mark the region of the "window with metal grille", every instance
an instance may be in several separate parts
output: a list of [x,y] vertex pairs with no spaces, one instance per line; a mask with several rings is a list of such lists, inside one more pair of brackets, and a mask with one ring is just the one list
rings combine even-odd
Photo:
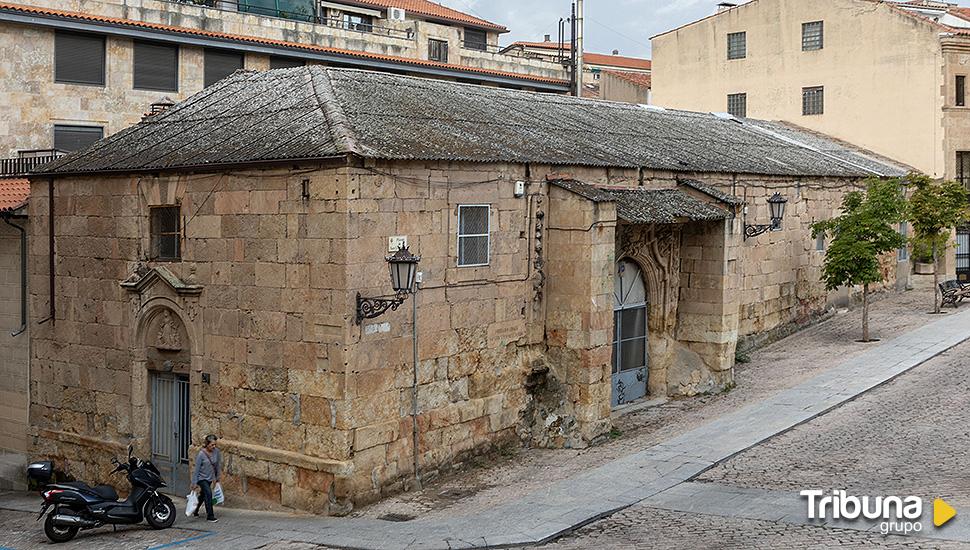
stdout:
[[825,234],[821,232],[816,236],[816,240],[815,247],[816,251],[824,251],[826,247]]
[[802,51],[811,51],[823,49],[823,22],[821,21],[802,23]]
[[178,91],[178,64],[179,49],[177,45],[172,45],[139,41],[135,41],[133,46],[133,88],[138,89],[164,91]]
[[957,180],[965,186],[970,191],[970,151],[957,151],[956,168]]
[[150,226],[152,258],[162,260],[176,260],[180,258],[181,225],[180,214],[180,206],[156,206],[150,208]]
[[746,32],[738,32],[736,33],[729,33],[727,36],[727,55],[729,60],[736,59],[742,59],[746,57]]
[[803,115],[820,115],[824,113],[824,87],[807,87],[802,89]]
[[485,31],[476,29],[464,29],[464,46],[469,49],[473,49],[483,51],[487,50],[487,34]]
[[444,40],[433,39],[429,39],[428,44],[428,59],[432,61],[444,62],[448,62],[448,42]]
[[217,50],[212,50],[206,49],[204,52],[204,86],[208,87],[244,67],[244,55],[241,53]]
[[489,223],[490,205],[459,205],[458,210],[458,266],[464,267],[489,265]]
[[55,125],[53,138],[55,150],[71,152],[85,149],[97,141],[103,138],[103,128],[99,126],[59,125]]
[[746,117],[746,93],[737,93],[727,95],[727,105],[728,113],[736,117]]
[[54,78],[55,82],[104,86],[105,82],[106,52],[104,36],[55,31],[55,57]]
[[955,79],[955,106],[966,106],[966,77],[963,75],[957,75]]
[[304,60],[297,58],[274,56],[270,56],[270,69],[276,69],[289,68],[302,67],[307,64]]

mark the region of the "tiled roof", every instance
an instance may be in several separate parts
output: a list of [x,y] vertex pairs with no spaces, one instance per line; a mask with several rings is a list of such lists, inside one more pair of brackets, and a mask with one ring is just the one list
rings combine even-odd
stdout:
[[[616,55],[584,52],[584,60],[588,63],[641,70],[651,70],[652,64],[650,59]],[[559,42],[539,42],[517,41],[504,48],[506,49],[518,46],[528,48],[559,50]],[[571,46],[568,42],[562,45],[566,51],[571,50]]]
[[652,76],[646,73],[623,71],[605,70],[604,73],[631,83],[640,87],[649,89],[651,88]]
[[404,9],[406,12],[418,14],[426,17],[470,25],[504,33],[509,31],[506,27],[427,0],[347,0],[346,3],[364,5],[383,8],[395,7]]
[[30,192],[29,180],[25,179],[9,178],[0,178],[0,212],[7,212],[16,210],[26,204],[28,200]]
[[550,184],[563,188],[594,202],[615,202],[618,218],[631,223],[649,223],[668,224],[686,221],[705,221],[725,219],[729,212],[713,204],[705,202],[676,189],[608,188],[594,186],[574,180],[553,180]]
[[379,60],[411,65],[446,69],[472,73],[515,78],[530,81],[567,85],[567,82],[563,80],[507,71],[503,71],[472,67],[404,57],[387,55],[344,49],[242,35],[237,35],[197,29],[100,16],[68,11],[6,3],[0,3],[0,11],[4,11],[59,18],[69,20],[86,21],[110,25],[154,30],[173,33],[262,45],[314,52],[333,54],[355,58]]
[[239,71],[171,108],[78,152],[45,165],[39,172],[65,173],[184,169],[297,159],[321,159],[351,155],[363,158],[441,161],[539,163],[561,166],[638,167],[679,172],[851,177],[905,175],[908,171],[831,140],[776,123],[716,115],[483,86],[357,70],[310,66],[268,71]]
[[731,205],[739,205],[745,203],[742,199],[734,195],[728,194],[720,191],[714,187],[692,179],[678,179],[678,185],[683,185],[689,187],[721,202]]

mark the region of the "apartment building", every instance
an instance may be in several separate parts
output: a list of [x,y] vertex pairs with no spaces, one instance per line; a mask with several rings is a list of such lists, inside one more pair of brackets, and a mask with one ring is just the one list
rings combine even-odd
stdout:
[[[649,59],[619,55],[619,50],[614,50],[611,54],[584,52],[583,89],[583,96],[622,102],[648,104],[650,99],[652,65]],[[542,42],[517,41],[503,48],[502,52],[511,55],[516,55],[529,59],[543,60],[559,64],[570,57],[571,48],[569,43],[562,44],[552,41],[551,36],[547,34]]]
[[[755,0],[739,5],[722,3],[714,15],[653,37],[653,102],[666,107],[730,113],[736,116],[783,120],[845,140],[906,163],[932,176],[959,179],[970,186],[970,108],[967,103],[966,79],[970,71],[970,8],[928,0],[897,2],[870,0]],[[958,249],[944,264],[948,273],[970,281],[970,231],[962,230],[957,234]]]
[[239,69],[268,69],[309,63],[384,71],[496,86],[562,93],[569,88],[561,64],[500,54],[497,44],[506,27],[424,0],[391,1],[241,0],[146,1],[102,0],[63,3],[53,0],[26,0],[23,5],[0,3],[0,43],[7,54],[0,61],[5,77],[0,83],[0,118],[8,122],[0,127],[0,157],[41,156],[35,150],[73,151],[137,122],[153,103],[181,100]]

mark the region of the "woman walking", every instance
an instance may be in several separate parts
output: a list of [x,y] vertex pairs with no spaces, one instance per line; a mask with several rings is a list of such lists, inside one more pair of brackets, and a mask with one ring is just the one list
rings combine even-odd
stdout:
[[205,439],[205,446],[198,452],[192,477],[192,492],[197,488],[201,488],[201,501],[199,507],[195,510],[194,515],[198,516],[203,503],[206,509],[207,521],[212,522],[218,521],[213,512],[212,493],[212,486],[221,481],[221,453],[216,444],[218,437],[214,435],[207,435]]

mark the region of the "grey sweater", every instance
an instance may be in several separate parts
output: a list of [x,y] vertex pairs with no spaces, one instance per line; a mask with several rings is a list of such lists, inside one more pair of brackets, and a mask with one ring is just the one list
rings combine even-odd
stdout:
[[221,452],[217,447],[212,454],[208,455],[205,450],[200,450],[196,458],[195,465],[191,481],[192,485],[197,485],[199,480],[206,480],[213,482],[220,477],[221,471]]

